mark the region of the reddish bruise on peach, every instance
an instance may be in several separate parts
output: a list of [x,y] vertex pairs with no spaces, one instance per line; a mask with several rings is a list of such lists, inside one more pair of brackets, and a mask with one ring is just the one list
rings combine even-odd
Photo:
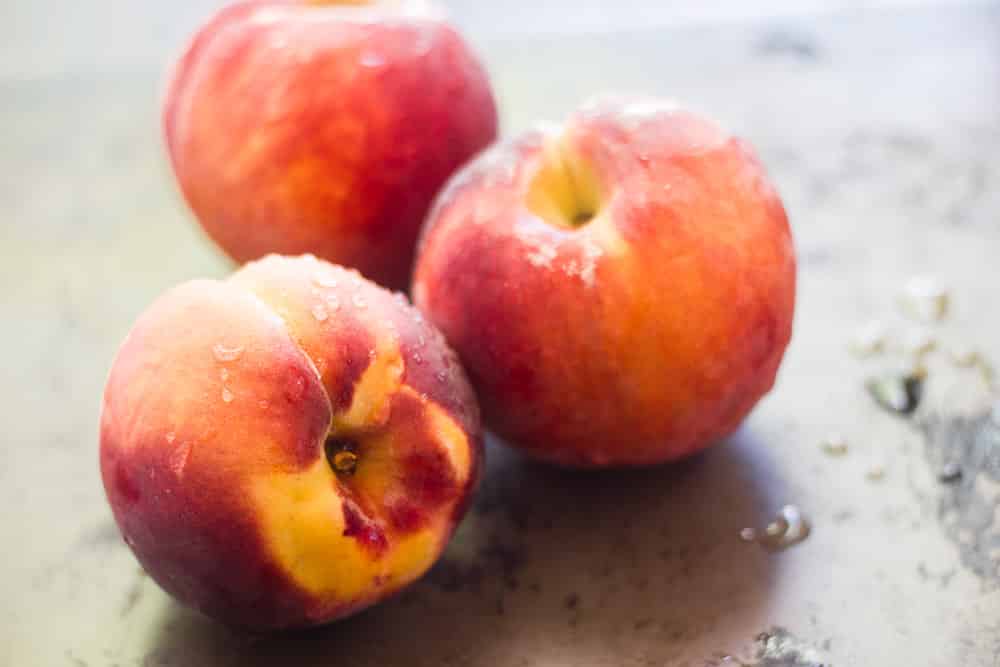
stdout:
[[480,396],[488,426],[534,457],[570,466],[644,465],[673,460],[695,453],[732,431],[772,386],[792,330],[796,274],[794,250],[784,207],[750,146],[699,115],[657,101],[609,99],[593,102],[575,113],[563,127],[534,130],[494,147],[458,173],[441,194],[423,233],[412,286],[415,302],[455,346]]
[[440,334],[403,297],[393,295],[351,272],[310,257],[271,257],[249,264],[225,281],[192,281],[167,292],[140,317],[116,356],[106,387],[101,423],[101,472],[114,516],[126,540],[147,572],[176,599],[233,625],[260,630],[310,626],[345,616],[388,597],[421,576],[439,556],[460,518],[479,476],[481,444],[478,410],[470,385]]
[[360,270],[364,275],[392,288],[407,286],[416,236],[434,195],[452,172],[496,138],[497,114],[486,73],[458,33],[433,8],[419,0],[352,2],[310,2],[306,0],[260,0],[236,3],[220,11],[200,29],[174,67],[164,101],[163,122],[171,162],[184,197],[210,237],[239,263],[273,252],[287,254],[310,253]]

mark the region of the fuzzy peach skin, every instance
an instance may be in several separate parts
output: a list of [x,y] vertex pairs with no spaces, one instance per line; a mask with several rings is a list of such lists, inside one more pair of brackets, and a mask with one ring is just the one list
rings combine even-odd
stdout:
[[495,147],[459,173],[448,185],[427,222],[415,270],[413,298],[456,349],[479,393],[487,425],[537,458],[572,466],[642,465],[678,459],[698,451],[731,432],[772,385],[792,330],[796,275],[793,245],[783,205],[750,147],[702,117],[659,101],[605,99],[584,106],[561,128],[542,128]]
[[386,598],[420,577],[437,559],[461,517],[477,480],[482,455],[478,408],[462,369],[441,337],[402,297],[396,297],[347,270],[307,257],[292,259],[272,256],[248,265],[225,281],[195,280],[168,291],[142,314],[119,351],[106,386],[101,423],[100,463],[106,493],[121,533],[147,572],[177,600],[233,625],[260,631],[307,626],[343,617]]
[[271,253],[297,254],[307,252],[358,269],[366,276],[393,289],[407,286],[416,237],[434,195],[455,170],[496,138],[497,114],[487,74],[461,37],[435,9],[420,0],[320,1],[296,0],[259,0],[234,4],[222,10],[199,30],[173,69],[164,102],[163,125],[173,169],[186,200],[210,237],[239,263]]

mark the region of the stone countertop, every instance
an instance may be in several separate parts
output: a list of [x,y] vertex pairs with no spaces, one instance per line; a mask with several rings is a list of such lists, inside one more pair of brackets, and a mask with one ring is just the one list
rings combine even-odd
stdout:
[[[0,543],[6,546],[0,582],[0,665],[177,666],[277,665],[689,666],[728,664],[722,656],[803,642],[798,661],[762,658],[760,665],[812,665],[822,653],[837,667],[997,667],[1000,663],[1000,420],[989,417],[991,398],[974,372],[952,367],[943,351],[930,356],[926,398],[914,416],[905,419],[879,409],[864,391],[864,379],[886,362],[851,357],[847,343],[860,326],[878,318],[900,337],[919,331],[897,309],[898,290],[913,274],[935,275],[951,289],[952,310],[945,322],[928,328],[944,350],[970,345],[1000,364],[1000,272],[1000,5],[910,8],[556,36],[487,35],[478,44],[496,80],[508,133],[541,118],[559,118],[592,92],[610,89],[666,94],[718,117],[756,145],[786,201],[801,258],[796,334],[775,389],[734,436],[690,462],[637,472],[571,473],[530,464],[491,441],[483,490],[440,565],[409,592],[356,618],[308,633],[265,639],[238,636],[174,604],[144,575],[118,536],[99,483],[96,434],[100,395],[112,355],[136,315],[164,288],[193,277],[225,275],[232,268],[195,228],[172,187],[156,128],[160,56],[136,57],[135,66],[53,69],[19,77],[0,72],[0,291],[4,315],[0,346],[8,351],[0,381],[6,428],[0,479]],[[741,528],[764,525],[788,502],[812,520],[811,537],[777,554],[739,540]],[[849,452],[832,458],[818,444],[833,431],[844,435]],[[961,479],[937,479],[947,462],[960,464]],[[756,636],[780,625],[769,644]]]

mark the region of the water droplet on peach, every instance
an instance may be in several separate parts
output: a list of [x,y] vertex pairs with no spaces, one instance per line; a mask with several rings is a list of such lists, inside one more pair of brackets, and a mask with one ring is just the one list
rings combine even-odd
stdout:
[[338,286],[338,280],[333,276],[325,272],[317,272],[312,277],[313,282],[320,287],[329,288],[334,288]]
[[379,54],[368,51],[361,53],[361,55],[358,62],[362,67],[373,68],[382,66],[385,62],[383,58]]
[[228,388],[224,387],[222,390],[221,396],[224,403],[231,403],[234,398],[233,394]]
[[352,298],[353,305],[359,309],[366,309],[367,305],[366,301],[358,294],[354,294]]
[[328,314],[326,309],[323,305],[317,304],[311,310],[313,316],[317,321],[322,322],[328,319]]
[[220,379],[224,382],[228,380],[229,376],[229,372],[227,369],[223,368],[221,369],[220,370]]
[[222,343],[218,343],[213,346],[212,351],[215,358],[221,362],[227,362],[234,361],[240,358],[245,348],[242,346],[238,346],[228,347]]

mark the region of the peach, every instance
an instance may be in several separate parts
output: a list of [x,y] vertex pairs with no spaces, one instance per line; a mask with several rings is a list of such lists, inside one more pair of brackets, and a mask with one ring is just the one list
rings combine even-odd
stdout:
[[170,290],[142,314],[124,342],[110,372],[102,407],[100,463],[106,493],[122,535],[146,571],[177,600],[236,626],[259,630],[308,626],[343,617],[388,597],[420,577],[438,558],[463,513],[478,476],[482,452],[478,408],[462,369],[438,332],[401,295],[396,297],[349,271],[309,257],[291,259],[273,256],[249,264],[225,281],[196,280]]
[[479,395],[487,425],[534,457],[575,467],[653,464],[688,456],[731,432],[772,386],[792,329],[796,274],[793,245],[783,205],[750,147],[700,116],[654,100],[605,99],[583,107],[561,128],[535,129],[490,150],[456,175],[442,194],[423,231],[414,278],[413,299],[454,345]]
[[237,3],[222,10],[196,34],[174,68],[164,101],[163,118],[167,147],[182,194],[210,237],[239,263],[271,253],[309,253],[358,269],[366,276],[394,289],[407,286],[416,237],[434,195],[453,171],[496,138],[497,116],[487,74],[461,37],[440,14],[420,0],[319,1],[301,0],[259,0]]

